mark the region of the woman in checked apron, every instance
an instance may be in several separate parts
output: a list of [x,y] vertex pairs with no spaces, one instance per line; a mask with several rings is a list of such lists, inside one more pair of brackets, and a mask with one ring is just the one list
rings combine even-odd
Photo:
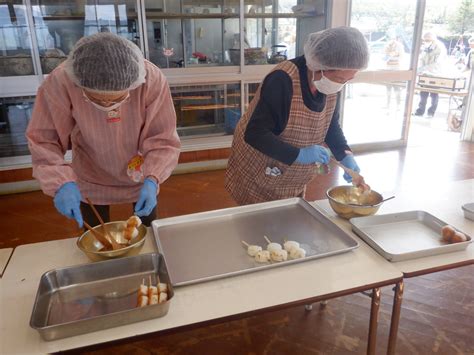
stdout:
[[[367,66],[369,57],[368,47],[365,39],[358,29],[347,27],[339,27],[311,34],[304,47],[304,55],[278,64],[266,77],[258,89],[247,111],[240,120],[235,130],[230,157],[226,174],[226,188],[238,204],[242,205],[294,197],[304,197],[306,185],[317,175],[316,164],[328,164],[331,154],[344,166],[357,172],[361,172],[349,147],[339,124],[339,108],[340,92],[346,82],[354,78],[357,72]],[[351,176],[344,172],[345,181],[351,182]]]

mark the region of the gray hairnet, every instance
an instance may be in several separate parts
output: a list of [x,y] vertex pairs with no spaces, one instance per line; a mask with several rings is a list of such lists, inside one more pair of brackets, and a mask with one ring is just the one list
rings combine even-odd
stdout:
[[75,45],[69,54],[65,64],[66,71],[71,79],[80,87],[99,93],[103,92],[107,93],[134,89],[145,82],[145,75],[144,58],[142,52],[135,44],[128,40],[112,33],[102,32],[93,35],[81,38]]
[[323,70],[334,70],[355,69],[360,70],[367,67],[369,59],[369,52],[367,42],[361,32],[355,28],[349,27],[337,27],[310,34],[304,46],[304,53],[308,68],[314,71]]

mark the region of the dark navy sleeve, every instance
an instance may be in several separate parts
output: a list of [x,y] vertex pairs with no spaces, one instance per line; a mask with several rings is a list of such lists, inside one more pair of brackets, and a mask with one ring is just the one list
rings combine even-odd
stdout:
[[333,116],[331,120],[330,125],[325,138],[325,142],[331,151],[335,158],[339,161],[343,159],[346,155],[345,150],[352,151],[348,145],[345,137],[341,127],[339,123],[340,113],[340,102],[341,94],[338,94],[336,106]]
[[274,159],[289,165],[293,163],[298,155],[299,149],[279,139],[279,135],[283,132],[287,124],[289,116],[293,92],[292,81],[288,74],[280,69],[271,73],[265,78],[261,89],[259,101],[250,119],[245,132],[244,137],[245,142],[262,153]]

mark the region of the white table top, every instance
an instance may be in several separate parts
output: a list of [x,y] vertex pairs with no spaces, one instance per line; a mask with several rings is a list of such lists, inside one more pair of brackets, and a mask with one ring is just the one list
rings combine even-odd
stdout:
[[[435,190],[432,185],[423,186],[405,187],[396,193],[396,198],[386,202],[382,205],[377,214],[384,214],[417,210],[423,210],[433,215],[469,235],[474,239],[474,222],[465,218],[461,206],[467,203],[474,202],[474,179],[457,181],[444,185],[437,186]],[[457,266],[461,264],[474,264],[474,242],[468,246],[466,250],[427,257],[391,263],[407,277],[433,272]],[[338,224],[350,229],[350,223],[337,217],[326,200],[322,200],[315,202]],[[360,243],[365,242],[359,238]]]
[[[29,327],[29,321],[41,275],[48,270],[88,262],[85,256],[77,249],[74,238],[56,241],[26,245],[16,248],[4,277],[0,281],[0,315],[10,321],[0,323],[0,353],[49,353],[81,347],[212,320],[297,302],[304,302],[316,297],[333,295],[339,293],[348,293],[363,289],[369,289],[377,285],[394,283],[402,279],[401,272],[361,241],[359,248],[349,252],[329,257],[213,281],[176,288],[174,297],[171,301],[169,313],[165,317],[49,342],[43,341],[35,330]],[[143,252],[153,251],[153,244],[144,246]],[[152,238],[148,238],[147,243],[151,243]],[[285,288],[286,292],[282,292],[282,284]]]
[[0,249],[0,276],[1,278],[3,274],[11,254],[12,254],[13,248],[3,248],[5,249]]

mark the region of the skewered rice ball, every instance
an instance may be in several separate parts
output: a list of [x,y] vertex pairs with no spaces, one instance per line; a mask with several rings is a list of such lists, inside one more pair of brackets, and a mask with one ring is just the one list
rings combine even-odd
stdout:
[[286,261],[288,257],[288,253],[286,250],[282,249],[278,250],[275,250],[271,252],[270,251],[271,260],[277,262]]
[[254,257],[258,252],[262,251],[262,247],[261,247],[257,245],[249,245],[247,251],[248,255]]
[[270,253],[274,251],[281,250],[282,250],[282,246],[278,243],[272,243],[274,242],[267,244],[267,251],[271,252]]
[[452,237],[451,238],[451,243],[458,243],[467,241],[467,237],[463,233],[456,231]]
[[447,226],[442,227],[442,239],[447,242],[451,242],[452,236],[453,238],[456,232],[456,230],[451,226],[449,225],[445,225]]
[[283,246],[285,250],[289,253],[290,253],[292,249],[299,248],[300,246],[300,244],[298,242],[294,241],[286,241]]
[[293,259],[305,258],[306,255],[306,251],[303,249],[299,247],[297,248],[295,248],[290,251],[290,258]]
[[270,261],[271,257],[270,256],[270,252],[267,250],[263,250],[258,252],[257,252],[255,256],[255,261],[260,263],[264,263]]

